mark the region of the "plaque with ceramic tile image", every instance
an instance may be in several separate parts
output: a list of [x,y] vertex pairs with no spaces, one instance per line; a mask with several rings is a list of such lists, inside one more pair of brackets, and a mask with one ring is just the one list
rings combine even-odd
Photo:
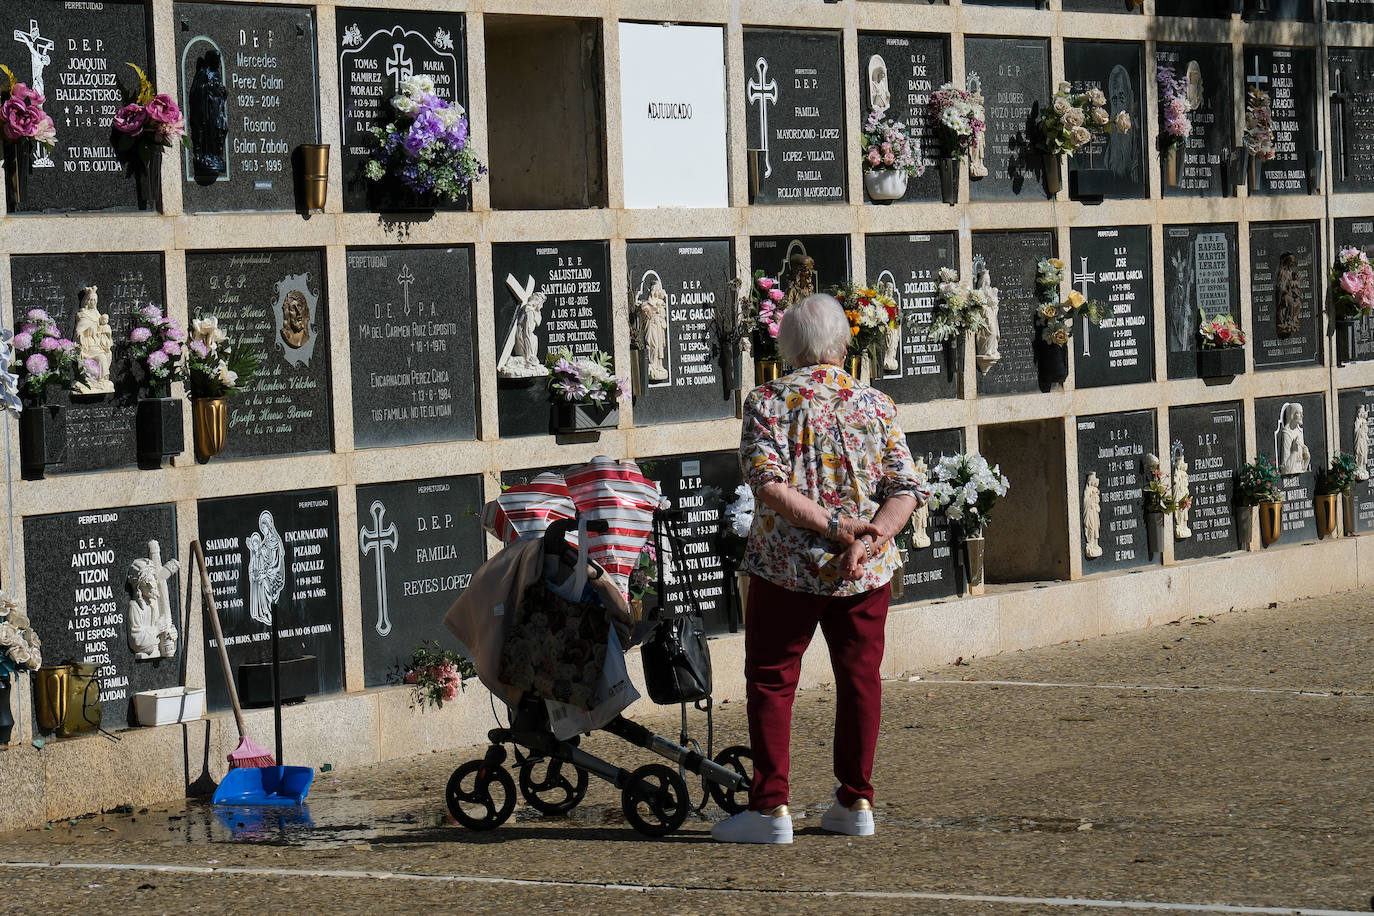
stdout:
[[[186,581],[180,564],[175,507],[169,503],[30,516],[22,520],[25,557],[25,602],[33,629],[41,639],[44,665],[83,663],[93,665],[101,709],[101,726],[112,731],[137,724],[133,700],[136,692],[180,685],[183,641],[189,631],[179,595]],[[41,726],[34,732],[49,735],[55,730]]]
[[1142,117],[1144,93],[1143,80],[1144,47],[1140,43],[1065,40],[1065,75],[1075,93],[1100,90],[1107,99],[1106,114],[1116,120],[1122,112],[1129,118],[1129,130],[1123,131],[1118,128],[1083,145],[1068,161],[1070,193],[1079,198],[1138,198],[1148,196],[1145,154],[1147,128]]
[[905,124],[913,143],[920,148],[924,175],[909,177],[906,192],[901,201],[937,201],[941,199],[941,182],[938,161],[940,153],[939,140],[929,113],[930,94],[951,79],[949,39],[943,36],[914,33],[860,31],[858,38],[859,60],[858,76],[865,119],[873,110],[881,110],[887,119]]
[[985,101],[986,124],[984,139],[986,147],[985,162],[990,174],[971,184],[970,196],[975,200],[1042,200],[1045,194],[1045,158],[1034,149],[1040,108],[1050,98],[1050,54],[1047,40],[1032,38],[965,37],[966,89],[976,73]]
[[[1340,451],[1353,457],[1355,465],[1355,478],[1349,497],[1354,499],[1355,517],[1354,532],[1374,530],[1374,486],[1371,482],[1370,442],[1371,420],[1374,415],[1374,388],[1354,388],[1337,391],[1338,442]],[[1347,527],[1346,534],[1352,533]]]
[[1251,321],[1255,365],[1257,369],[1287,368],[1291,366],[1321,364],[1323,349],[1321,309],[1326,287],[1326,271],[1314,261],[1319,252],[1317,223],[1251,223],[1250,229]]
[[1210,319],[1229,313],[1243,329],[1248,326],[1247,316],[1243,314],[1240,297],[1237,228],[1235,224],[1205,224],[1201,225],[1166,225],[1163,230],[1164,284],[1163,298],[1165,311],[1167,374],[1170,379],[1196,377],[1198,366],[1200,312]]
[[1328,463],[1325,402],[1322,392],[1255,399],[1255,452],[1268,456],[1278,468],[1284,500],[1281,515],[1282,541],[1294,543],[1316,538],[1316,522],[1313,502],[1317,471],[1326,467]]
[[[905,550],[900,601],[905,602],[940,599],[959,595],[961,590],[958,552],[948,519],[941,513],[931,511],[927,504],[916,509],[908,526],[909,546],[898,548]],[[962,428],[908,432],[905,437],[920,475],[927,480],[941,458],[964,452],[964,436]],[[899,601],[894,590],[893,603]]]
[[1074,352],[1075,387],[1083,388],[1153,381],[1154,373],[1153,302],[1151,276],[1151,230],[1149,226],[1127,226],[1111,228],[1071,228],[1071,288],[1087,299],[1099,301],[1105,306],[1105,315],[1096,326],[1084,317],[1070,342]]
[[[1230,46],[1220,45],[1158,44],[1155,53],[1156,69],[1155,74],[1160,90],[1159,133],[1166,146],[1161,163],[1161,178],[1164,196],[1194,196],[1219,197],[1228,194],[1227,180],[1243,181],[1245,176],[1230,173],[1227,159],[1235,146],[1233,84]],[[1166,67],[1173,74],[1172,96],[1167,95],[1158,73]],[[1187,137],[1177,137],[1166,132],[1166,123],[1187,131]],[[1145,133],[1151,125],[1142,122],[1138,127]],[[1169,111],[1174,103],[1182,110]]]
[[901,322],[899,328],[891,332],[878,370],[873,373],[873,386],[885,392],[900,404],[958,397],[964,345],[962,338],[940,343],[929,339],[927,329],[933,318],[941,267],[957,269],[958,255],[956,235],[949,232],[911,235],[868,235],[865,239],[867,269],[866,282],[874,286],[889,285],[900,310]]
[[1149,532],[1144,491],[1151,471],[1148,456],[1157,455],[1155,417],[1153,410],[1082,416],[1076,420],[1078,481],[1076,488],[1084,542],[1084,574],[1149,566],[1158,562],[1160,545],[1152,542],[1158,532]]
[[1243,412],[1239,402],[1204,404],[1170,408],[1170,481],[1180,493],[1179,483],[1185,480],[1191,505],[1175,512],[1174,556],[1177,560],[1219,555],[1248,547],[1237,540],[1236,511],[1233,501],[1235,478],[1244,459],[1243,440]]

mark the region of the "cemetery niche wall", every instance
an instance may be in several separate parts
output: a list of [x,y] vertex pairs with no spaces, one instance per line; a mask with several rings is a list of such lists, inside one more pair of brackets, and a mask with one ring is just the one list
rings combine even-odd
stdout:
[[[957,549],[957,540],[946,517],[941,513],[930,512],[928,507],[921,507],[915,512],[909,525],[911,534],[910,546],[904,549],[901,601],[916,601],[946,598],[959,594],[961,587],[961,566]],[[933,470],[941,458],[964,452],[964,432],[957,428],[906,433],[907,443],[919,471],[923,462],[928,473]]]
[[1321,363],[1323,348],[1321,308],[1325,284],[1316,261],[1319,249],[1316,225],[1311,223],[1253,223],[1250,227],[1251,319],[1254,360],[1257,369],[1283,368],[1288,366]]
[[1020,230],[1016,231],[980,231],[972,234],[974,283],[982,284],[980,265],[986,268],[990,285],[998,292],[997,320],[1000,331],[1000,358],[985,372],[978,373],[978,395],[1030,393],[1041,388],[1034,343],[1037,333],[1034,321],[1035,285],[1039,259],[1054,257],[1054,233],[1047,230]]
[[814,292],[825,292],[842,283],[851,276],[849,237],[844,235],[822,236],[789,236],[755,237],[750,239],[750,272],[762,270],[765,276],[776,278],[787,297],[786,302],[797,301]]
[[1074,385],[1079,388],[1153,381],[1154,332],[1150,232],[1149,226],[1127,226],[1115,228],[1072,228],[1070,237],[1072,286],[1087,299],[1103,302],[1107,314],[1096,326],[1084,318],[1069,344],[1074,348]]
[[[1170,483],[1175,484],[1178,462],[1182,458],[1192,502],[1190,510],[1175,513],[1174,557],[1179,560],[1218,555],[1249,546],[1240,542],[1235,517],[1234,482],[1244,458],[1243,413],[1241,404],[1233,402],[1175,407],[1169,409],[1170,447],[1169,451]],[[1179,528],[1180,516],[1187,527]]]
[[1107,97],[1109,114],[1113,117],[1125,111],[1131,119],[1132,130],[1097,137],[1077,151],[1069,160],[1070,191],[1079,197],[1135,198],[1147,196],[1145,149],[1146,130],[1141,114],[1143,107],[1143,46],[1137,43],[1065,40],[1065,76],[1076,93],[1098,88]]
[[1273,125],[1275,156],[1270,160],[1253,164],[1255,180],[1251,182],[1251,193],[1262,195],[1308,193],[1320,187],[1320,175],[1314,171],[1322,161],[1316,129],[1316,78],[1314,53],[1307,49],[1246,46],[1244,53],[1247,91],[1254,89],[1264,94]]
[[1148,473],[1147,455],[1157,454],[1154,410],[1084,416],[1077,418],[1077,502],[1082,520],[1084,574],[1154,565],[1162,548],[1152,542],[1147,527],[1144,492]]
[[1328,464],[1324,394],[1315,393],[1255,399],[1255,452],[1270,457],[1278,468],[1283,496],[1281,527],[1283,541],[1290,543],[1316,539],[1316,523],[1313,502],[1316,472]]

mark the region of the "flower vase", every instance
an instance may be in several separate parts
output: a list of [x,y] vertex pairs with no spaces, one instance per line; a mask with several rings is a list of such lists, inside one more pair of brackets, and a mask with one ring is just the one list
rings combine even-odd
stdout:
[[33,144],[25,141],[15,142],[5,142],[0,138],[0,146],[3,146],[7,211],[12,214],[23,211],[29,178],[32,170],[33,154]]
[[864,186],[869,198],[876,203],[887,204],[900,199],[906,194],[908,181],[907,171],[900,169],[883,169],[864,172]]
[[132,167],[137,197],[137,206],[140,211],[158,210],[160,184],[160,174],[163,148],[158,145],[153,145],[146,161],[140,156],[135,156]]
[[721,363],[722,397],[728,398],[742,386],[742,376],[743,362],[742,353],[737,349],[732,349],[721,354]]
[[1254,192],[1260,189],[1260,177],[1259,158],[1253,154],[1247,157],[1247,186],[1250,192]]
[[1274,501],[1259,503],[1259,514],[1261,541],[1262,545],[1266,547],[1280,539],[1282,531],[1281,522],[1283,501]]
[[1167,149],[1163,160],[1164,182],[1170,187],[1177,188],[1180,183],[1179,177],[1181,153],[1179,146],[1172,144]]
[[984,563],[985,539],[980,536],[964,536],[962,540],[962,558],[965,590],[964,594],[970,596],[980,596],[984,594]]
[[780,360],[775,359],[756,359],[755,364],[755,386],[776,380],[781,374]]
[[1046,153],[1044,157],[1044,165],[1045,185],[1048,196],[1053,197],[1057,196],[1061,189],[1061,182],[1062,164],[1060,155]]
[[227,399],[222,397],[216,398],[201,397],[192,399],[192,411],[194,446],[197,462],[204,463],[221,452],[226,445],[228,429]]
[[1062,385],[1068,377],[1068,346],[1064,345],[1048,343],[1037,336],[1035,343],[1035,354],[1041,392],[1049,392],[1054,385]]
[[1252,537],[1254,521],[1254,506],[1238,506],[1235,508],[1236,536],[1238,549],[1249,550]]
[[554,403],[554,431],[559,435],[594,432],[604,428],[614,428],[618,423],[618,409],[614,402],[607,404],[601,404],[559,401]]
[[1331,536],[1335,530],[1337,521],[1337,501],[1339,494],[1333,493],[1329,494],[1317,494],[1314,498],[1315,519],[1318,538],[1326,538]]
[[12,711],[11,696],[11,689],[12,683],[10,674],[6,671],[0,674],[0,747],[8,745],[11,740],[15,723]]
[[1221,347],[1219,348],[1200,348],[1197,354],[1197,376],[1204,379],[1229,378],[1245,373],[1245,357],[1243,347]]
[[323,212],[326,204],[328,179],[329,144],[303,144],[299,147],[301,166],[301,203],[303,212]]
[[1147,508],[1145,514],[1146,543],[1148,555],[1152,561],[1162,556],[1164,537],[1164,512]]
[[865,363],[863,354],[856,355],[847,355],[844,364],[845,371],[857,381],[861,383],[864,381],[863,376],[864,365]]
[[1357,338],[1357,330],[1360,319],[1356,317],[1343,315],[1334,319],[1337,356],[1338,364],[1343,365],[1358,361],[1356,344]]
[[646,390],[646,384],[648,376],[647,351],[642,348],[632,346],[630,351],[631,389],[632,398],[638,398],[643,396]]
[[48,466],[59,464],[65,460],[67,447],[66,413],[62,404],[50,402],[47,389],[36,395],[25,395],[22,413],[19,417],[19,430],[21,461],[21,474],[26,479],[43,479]]
[[160,469],[163,465],[164,459],[181,454],[184,448],[184,441],[181,398],[169,397],[169,385],[163,384],[156,387],[138,401],[136,419],[136,431],[138,466],[144,469]]
[[892,601],[899,601],[904,597],[905,587],[905,573],[909,559],[910,550],[906,548],[899,548],[900,564],[898,569],[894,574],[891,580],[891,591],[890,596]]
[[960,158],[941,158],[939,162],[942,198],[943,202],[954,207],[959,203]]
[[740,620],[743,621],[748,605],[748,599],[750,580],[750,573],[738,572],[735,575],[735,585],[739,601],[740,616]]

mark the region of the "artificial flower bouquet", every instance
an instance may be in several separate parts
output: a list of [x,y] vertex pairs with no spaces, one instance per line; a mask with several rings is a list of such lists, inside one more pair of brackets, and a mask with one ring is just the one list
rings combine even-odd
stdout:
[[1333,457],[1329,466],[1325,469],[1319,470],[1316,476],[1316,490],[1319,495],[1327,495],[1349,493],[1355,481],[1356,463],[1353,455],[1342,452]]
[[155,93],[154,88],[144,73],[136,64],[128,63],[138,75],[140,86],[134,101],[126,105],[114,115],[113,126],[116,148],[122,153],[134,152],[144,164],[148,164],[156,147],[172,148],[177,141],[187,142],[186,133],[182,114],[176,102],[168,95]]
[[1060,290],[1065,273],[1065,264],[1060,258],[1043,258],[1038,263],[1036,285],[1037,306],[1036,311],[1036,320],[1041,340],[1048,344],[1066,346],[1072,337],[1074,320],[1084,316],[1094,325],[1099,324],[1105,312],[1104,305],[1096,300],[1087,300],[1077,290],[1071,290],[1067,297],[1061,301]]
[[1009,481],[1000,471],[1000,466],[989,466],[985,458],[975,452],[942,457],[930,474],[931,509],[944,515],[965,539],[980,537],[990,518],[997,499],[1006,495],[1009,488]]
[[78,383],[99,378],[100,366],[92,359],[82,359],[75,342],[65,337],[47,312],[39,307],[26,312],[12,341],[15,352],[21,391],[36,400],[40,398],[50,386],[69,390]]
[[983,141],[986,118],[982,94],[959,88],[951,83],[946,83],[930,96],[930,114],[945,157],[968,160],[971,164],[970,176],[974,178],[987,177],[987,166],[975,165],[973,155]]
[[411,686],[414,703],[422,706],[426,704],[441,708],[445,702],[454,700],[463,688],[463,682],[476,674],[471,662],[461,654],[440,648],[438,642],[422,644],[414,651],[402,677],[403,683]]
[[1148,454],[1145,459],[1145,485],[1143,493],[1146,512],[1172,513],[1181,508],[1191,504],[1191,496],[1185,498],[1185,502],[1181,503],[1173,497],[1169,480],[1166,476],[1166,471],[1161,466],[1160,459],[1153,454]]
[[896,303],[884,289],[858,286],[850,280],[832,292],[843,308],[850,325],[850,339],[847,350],[848,356],[855,357],[868,353],[874,366],[878,361],[877,354],[885,347],[888,334],[899,327],[900,311]]
[[1359,248],[1346,248],[1341,251],[1331,272],[1332,292],[1335,314],[1338,319],[1357,319],[1366,317],[1374,311],[1374,269],[1365,253]]
[[377,146],[364,166],[364,174],[370,181],[379,182],[390,176],[418,195],[427,195],[449,203],[458,203],[487,170],[470,149],[469,124],[462,106],[438,97],[432,79],[424,76],[411,76],[400,83],[400,92],[390,101],[395,117],[384,124],[370,128],[377,141]]
[[912,177],[919,177],[924,174],[925,166],[918,140],[911,138],[905,123],[885,118],[882,110],[874,109],[867,117],[861,135],[861,163],[863,172],[886,170],[900,170]]
[[1209,318],[1199,307],[1199,325],[1200,347],[1205,350],[1216,349],[1239,348],[1244,346],[1246,342],[1245,336],[1233,317],[1228,313]]
[[1173,149],[1181,151],[1186,145],[1187,138],[1191,135],[1192,125],[1190,117],[1191,107],[1188,98],[1191,83],[1186,75],[1179,77],[1171,66],[1159,66],[1157,73],[1157,80],[1162,114],[1161,145],[1165,152]]
[[1111,115],[1106,108],[1107,100],[1103,92],[1096,88],[1080,93],[1073,93],[1069,82],[1060,82],[1050,104],[1041,116],[1039,126],[1044,153],[1071,156],[1098,137],[1113,133],[1127,133],[1131,128],[1131,117],[1125,110]]
[[145,371],[148,389],[153,389],[169,384],[175,376],[177,363],[185,349],[187,335],[175,318],[164,314],[158,306],[149,304],[135,313],[129,337],[129,351],[132,358]]
[[1255,461],[1243,464],[1236,478],[1234,486],[1236,506],[1245,507],[1283,501],[1283,493],[1280,487],[1280,476],[1276,465],[1262,452]]
[[556,403],[579,404],[613,407],[615,402],[629,398],[628,379],[612,375],[610,355],[600,351],[595,352],[588,356],[576,356],[566,348],[547,353],[545,363],[550,370],[549,389],[551,400]]
[[748,286],[748,292],[740,297],[742,312],[750,331],[750,338],[755,358],[759,360],[778,360],[780,356],[777,346],[777,338],[781,321],[785,308],[784,302],[785,296],[776,279],[765,275],[763,270],[755,270]]
[[42,666],[41,640],[31,627],[29,619],[13,597],[0,591],[0,677],[6,678],[25,670],[36,670]]
[[32,144],[40,144],[51,147],[55,144],[57,136],[53,120],[43,109],[46,99],[42,93],[17,80],[12,71],[0,64],[3,81],[0,85],[0,136],[6,145],[12,145],[22,149]]
[[260,362],[261,356],[250,348],[234,344],[220,327],[216,315],[193,318],[190,339],[185,348],[185,359],[181,366],[180,374],[190,396],[194,398],[220,398],[232,396],[249,387]]
[[966,332],[976,334],[991,328],[986,309],[991,300],[987,292],[970,286],[966,281],[960,281],[958,271],[945,267],[940,269],[940,276],[932,320],[927,329],[927,337],[935,343],[953,339]]
[[1243,144],[1248,153],[1254,160],[1265,162],[1274,159],[1277,153],[1272,120],[1272,109],[1269,94],[1252,85],[1246,92],[1246,111]]

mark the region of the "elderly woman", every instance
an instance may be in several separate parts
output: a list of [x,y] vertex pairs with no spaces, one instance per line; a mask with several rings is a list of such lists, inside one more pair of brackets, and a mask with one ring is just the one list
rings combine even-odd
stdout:
[[748,809],[713,827],[713,838],[727,842],[792,843],[788,774],[791,715],[801,659],[819,624],[829,646],[836,688],[833,760],[838,787],[820,825],[827,830],[857,836],[873,834],[871,774],[880,721],[881,689],[880,667],[892,576],[901,570],[899,554],[891,540],[928,494],[917,473],[889,397],[864,386],[840,368],[851,333],[841,305],[828,295],[812,295],[785,311],[778,339],[780,352],[795,371],[754,390],[747,399],[740,454],[743,473],[758,502],[743,569],[751,574],[746,622],[746,662],[748,716],[755,770]]

